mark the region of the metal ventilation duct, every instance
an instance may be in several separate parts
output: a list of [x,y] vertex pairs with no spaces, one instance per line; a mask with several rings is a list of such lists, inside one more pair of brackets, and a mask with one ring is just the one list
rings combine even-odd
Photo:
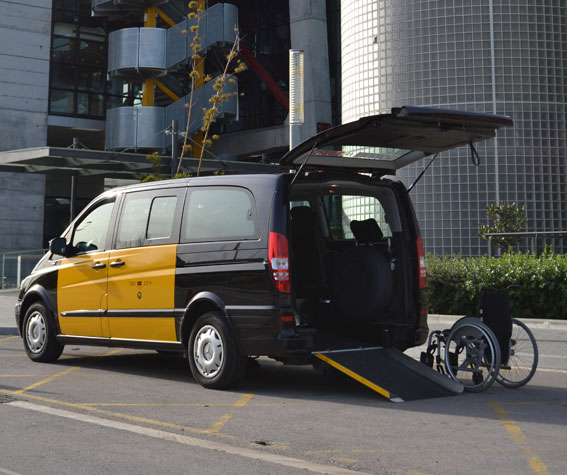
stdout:
[[161,149],[165,148],[164,123],[164,108],[158,107],[121,107],[107,110],[106,123],[106,148],[111,150],[130,149]]
[[167,30],[159,28],[126,28],[109,33],[108,49],[108,72],[110,78],[143,79],[159,77],[166,74],[166,52]]
[[[160,107],[120,107],[107,110],[106,123],[106,149],[112,150],[131,149],[161,149],[169,146],[169,139],[165,137],[164,131],[170,125],[172,120],[177,120],[181,131],[185,131],[187,122],[188,110],[186,106],[189,102],[189,96],[186,96],[164,108]],[[208,100],[215,92],[213,86],[215,78],[202,87],[196,90],[194,94],[189,133],[193,134],[201,127],[203,114],[202,108],[211,106]],[[218,121],[225,120],[238,120],[238,99],[237,95],[231,95],[219,108]],[[224,92],[229,93],[238,91],[238,83],[231,84],[227,81]],[[181,135],[178,140],[182,140]]]
[[[231,4],[218,3],[207,9],[206,14],[201,21],[199,34],[202,39],[201,44],[201,52],[205,52],[213,46],[221,45],[232,45],[236,37],[235,27],[238,27],[238,11],[237,7]],[[193,53],[190,46],[191,41],[191,37],[190,29],[192,25],[196,24],[196,20],[185,19],[185,20],[167,30],[167,67],[170,68],[189,59]]]

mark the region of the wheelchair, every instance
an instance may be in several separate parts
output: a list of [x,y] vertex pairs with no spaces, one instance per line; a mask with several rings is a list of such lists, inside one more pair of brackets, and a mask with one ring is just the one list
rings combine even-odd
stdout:
[[510,302],[510,292],[514,285],[501,292],[497,292],[490,288],[483,289],[481,293],[481,308],[479,317],[462,317],[449,329],[432,331],[429,336],[427,350],[421,354],[421,362],[440,371],[463,385],[464,389],[469,392],[481,392],[490,387],[495,381],[507,388],[518,388],[529,382],[535,373],[538,362],[538,349],[534,335],[524,323],[512,317]]

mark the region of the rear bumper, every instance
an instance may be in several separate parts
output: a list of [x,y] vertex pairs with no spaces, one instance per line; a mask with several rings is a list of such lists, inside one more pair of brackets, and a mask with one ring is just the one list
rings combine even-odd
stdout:
[[261,338],[249,338],[240,342],[241,348],[241,352],[249,356],[267,356],[275,358],[309,357],[313,346],[313,337],[299,334],[292,329],[290,330],[282,330],[275,336]]

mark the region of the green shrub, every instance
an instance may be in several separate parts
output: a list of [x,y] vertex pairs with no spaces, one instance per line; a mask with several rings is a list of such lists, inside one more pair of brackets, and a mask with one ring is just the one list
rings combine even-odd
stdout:
[[512,252],[506,253],[500,258],[477,257],[473,258],[428,256],[426,260],[427,266],[429,308],[431,313],[466,315],[478,314],[480,294],[483,287],[491,287],[502,291],[512,284],[519,285],[518,289],[511,290],[512,309],[514,316],[540,318],[567,319],[567,256],[555,254],[547,249],[541,256]]

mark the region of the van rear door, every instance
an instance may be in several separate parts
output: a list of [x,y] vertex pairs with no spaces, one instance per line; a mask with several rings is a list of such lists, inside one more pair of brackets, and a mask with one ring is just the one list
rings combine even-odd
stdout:
[[493,137],[499,128],[513,125],[512,119],[506,116],[449,110],[413,107],[393,108],[391,114],[387,114],[365,117],[353,122],[331,128],[307,140],[285,154],[280,161],[281,165],[299,168],[307,159],[307,169],[320,168],[336,168],[349,169],[381,175],[394,174],[396,170],[426,156]]

